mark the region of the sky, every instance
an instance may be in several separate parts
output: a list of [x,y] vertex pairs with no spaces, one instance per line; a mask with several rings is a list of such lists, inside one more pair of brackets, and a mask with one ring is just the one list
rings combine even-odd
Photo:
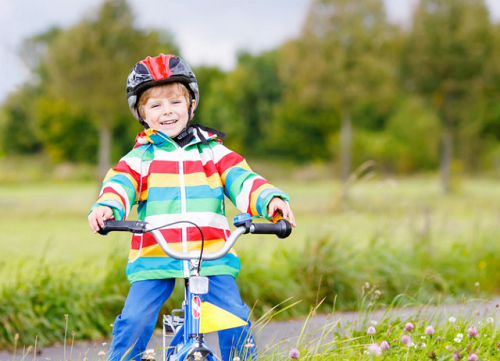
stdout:
[[[145,28],[167,29],[174,37],[174,41],[180,48],[180,55],[193,66],[204,65],[214,65],[227,70],[235,66],[237,51],[245,50],[255,54],[275,47],[287,40],[298,36],[306,16],[311,0],[129,0],[136,18],[138,27]],[[44,32],[51,26],[70,27],[99,6],[104,0],[45,0],[41,1],[25,0],[0,0],[0,64],[2,71],[0,86],[0,102],[4,100],[8,94],[29,77],[29,73],[19,57],[18,53],[23,39]],[[409,24],[412,11],[418,0],[383,0],[390,21],[402,24]],[[500,21],[500,0],[486,0],[493,21]]]

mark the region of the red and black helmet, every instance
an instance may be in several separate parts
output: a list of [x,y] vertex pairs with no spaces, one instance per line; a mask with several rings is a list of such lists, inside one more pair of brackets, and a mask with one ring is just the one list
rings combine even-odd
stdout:
[[194,107],[191,111],[195,110],[199,102],[199,92],[197,80],[194,73],[186,62],[177,56],[161,54],[155,57],[149,57],[138,62],[131,71],[127,79],[127,85],[126,90],[128,103],[131,111],[134,115],[142,124],[143,120],[138,116],[137,107],[138,101],[141,93],[151,87],[174,82],[179,82],[186,86],[192,97],[196,101]]

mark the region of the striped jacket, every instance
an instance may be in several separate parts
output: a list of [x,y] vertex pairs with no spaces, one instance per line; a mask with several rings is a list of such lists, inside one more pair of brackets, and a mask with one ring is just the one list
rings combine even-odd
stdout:
[[[244,158],[222,145],[215,134],[199,130],[208,142],[203,143],[197,134],[189,144],[182,148],[168,137],[159,131],[149,129],[137,136],[135,148],[122,158],[114,169],[110,170],[106,176],[98,199],[91,209],[100,206],[112,207],[115,219],[122,220],[127,218],[133,205],[137,204],[138,219],[149,222],[153,227],[161,226],[178,221],[189,221],[199,225],[205,238],[204,251],[211,252],[220,248],[231,232],[225,214],[224,195],[226,195],[240,211],[267,218],[267,205],[273,197],[278,196],[289,202],[289,196],[276,188],[249,168]],[[141,280],[188,277],[189,273],[189,266],[186,261],[175,260],[164,254],[152,235],[148,233],[142,235],[133,234],[126,273],[130,283]],[[176,251],[186,251],[201,249],[201,238],[199,229],[184,222],[160,230],[169,244]],[[228,275],[237,276],[240,269],[240,261],[233,249],[227,255],[218,260],[202,262],[201,275]]]

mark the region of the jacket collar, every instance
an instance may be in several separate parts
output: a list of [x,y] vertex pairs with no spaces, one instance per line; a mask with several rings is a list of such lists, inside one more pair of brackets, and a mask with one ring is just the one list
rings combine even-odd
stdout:
[[[153,144],[159,146],[167,142],[175,142],[163,132],[149,128],[140,133],[136,137],[135,144],[134,148],[144,145],[149,144]],[[218,135],[207,130],[201,129],[203,128],[194,124],[193,128],[195,129],[194,134],[194,139],[188,144],[190,145],[199,143],[203,143],[203,138],[207,141],[217,139]]]

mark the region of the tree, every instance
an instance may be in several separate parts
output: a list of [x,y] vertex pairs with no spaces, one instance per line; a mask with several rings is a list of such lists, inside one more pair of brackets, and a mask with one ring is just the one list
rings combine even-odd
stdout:
[[36,87],[25,84],[14,92],[9,95],[2,107],[2,119],[0,122],[0,145],[4,148],[2,153],[10,155],[21,154],[32,154],[38,152],[42,147],[42,142],[36,128],[35,119],[35,108],[38,91]]
[[493,30],[493,44],[492,51],[486,64],[483,76],[484,86],[481,96],[481,102],[483,119],[477,136],[477,140],[481,147],[481,162],[478,162],[483,169],[497,168],[500,151],[500,57],[500,24],[495,24]]
[[413,26],[404,49],[402,59],[402,79],[405,89],[421,94],[438,113],[442,123],[440,170],[442,191],[446,193],[450,191],[450,171],[453,154],[453,138],[460,123],[466,120],[463,115],[474,93],[481,92],[484,66],[487,62],[491,48],[491,26],[483,0],[421,0],[413,19]]
[[173,45],[169,36],[155,31],[145,31],[134,28],[132,12],[126,0],[107,0],[94,16],[87,18],[68,30],[63,32],[48,46],[46,58],[46,67],[50,81],[50,90],[57,97],[64,99],[81,111],[90,115],[99,131],[98,172],[102,174],[109,168],[113,127],[121,120],[128,118],[124,115],[129,112],[125,97],[125,80],[135,63],[149,55],[154,56],[161,52],[167,53],[172,52],[176,53],[178,49]]
[[270,147],[274,137],[270,130],[270,125],[273,120],[275,106],[281,99],[283,85],[278,76],[278,59],[276,51],[270,51],[254,56],[248,53],[239,53],[237,67],[223,76],[215,74],[205,94],[207,94],[200,102],[204,107],[200,114],[205,122],[228,133],[228,144],[250,156],[262,157],[268,156]]
[[95,163],[97,146],[98,132],[88,115],[82,112],[76,111],[67,101],[52,97],[47,93],[39,97],[36,104],[37,114],[37,127],[46,152],[53,163],[58,163],[66,161],[72,162]]
[[312,4],[301,36],[296,42],[292,42],[285,46],[283,51],[285,66],[282,74],[290,90],[286,93],[305,107],[326,114],[330,114],[330,120],[323,125],[321,131],[325,139],[332,138],[336,123],[335,119],[340,117],[340,174],[342,182],[346,182],[350,174],[352,137],[352,116],[363,103],[371,102],[385,104],[394,92],[394,67],[389,56],[392,52],[388,45],[399,32],[389,26],[381,0],[315,0]]

